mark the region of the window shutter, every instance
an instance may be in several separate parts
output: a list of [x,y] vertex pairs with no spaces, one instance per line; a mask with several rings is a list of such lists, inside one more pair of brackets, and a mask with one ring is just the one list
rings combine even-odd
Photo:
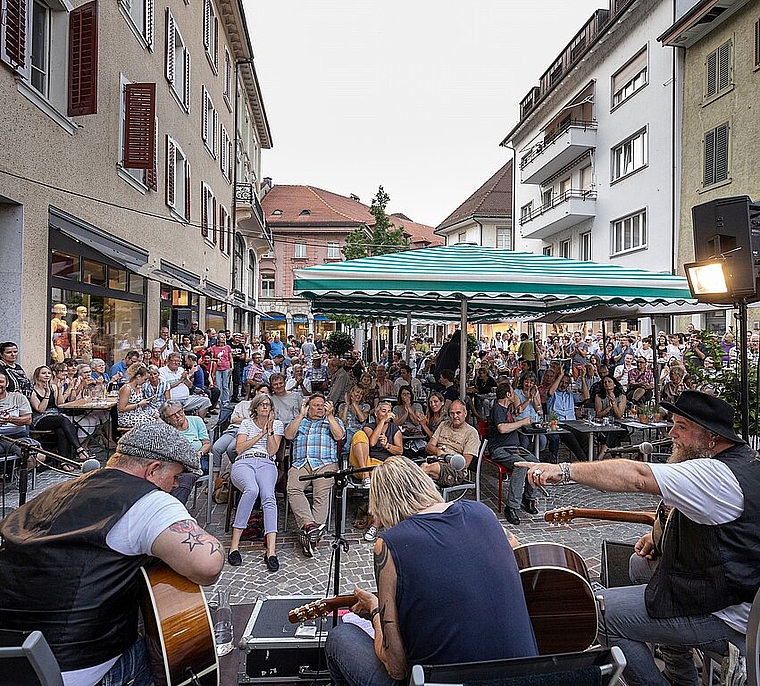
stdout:
[[185,161],[185,219],[189,222],[191,218],[191,170],[189,161]]
[[219,247],[221,252],[224,253],[225,251],[226,239],[227,217],[226,209],[220,205],[219,220]]
[[174,84],[175,74],[175,24],[174,19],[169,9],[167,7],[166,14],[167,19],[166,22],[166,77],[170,84]]
[[172,208],[176,207],[175,189],[176,157],[176,146],[171,138],[167,135],[167,153],[166,176],[166,204]]
[[191,59],[189,51],[185,51],[185,90],[183,100],[184,105],[189,111],[190,107],[190,89],[191,63]]
[[754,52],[755,56],[755,67],[760,66],[760,19],[756,21],[754,26],[755,34]]
[[715,131],[713,130],[705,133],[704,146],[704,163],[703,186],[709,186],[715,182]]
[[155,125],[155,83],[145,83],[143,84],[129,84],[125,85],[126,97],[126,108],[124,130],[124,167],[132,169],[152,169],[155,159],[154,151]]
[[706,97],[710,97],[717,92],[717,53],[713,52],[708,55],[706,65],[706,91],[705,93]]
[[208,141],[208,100],[209,98],[207,90],[203,86],[202,91],[202,101],[201,124],[201,136],[203,141]]
[[730,67],[731,63],[731,41],[728,41],[718,49],[718,81],[717,86],[718,92],[728,87],[731,81]]
[[211,0],[205,0],[204,5],[204,15],[203,38],[204,47],[208,50],[210,49],[211,33]]
[[202,182],[201,187],[201,233],[203,237],[207,238],[209,234],[208,227],[208,195],[204,184]]
[[153,50],[153,46],[155,35],[155,5],[154,0],[144,0],[144,27],[143,34],[148,45],[149,49]]
[[212,241],[215,245],[217,241],[217,214],[216,209],[217,205],[216,200],[213,196],[210,210],[211,226]]
[[216,70],[218,70],[218,48],[219,44],[218,37],[218,18],[214,17],[214,27],[213,50],[213,63]]
[[68,104],[67,112],[69,116],[81,116],[97,113],[98,46],[98,17],[97,2],[93,1],[72,11],[69,18],[69,47]]
[[726,180],[728,177],[728,152],[729,128],[727,123],[719,126],[715,130],[715,182]]
[[217,153],[218,129],[219,131],[218,118],[218,112],[213,108],[213,120],[211,124],[213,128],[211,130],[211,143],[212,141],[211,152],[215,157]]
[[152,167],[146,171],[146,186],[153,191],[157,191],[157,177],[158,155],[158,119],[156,116],[154,127],[154,158]]
[[[225,80],[224,93],[229,100],[231,96],[231,86],[232,68],[230,54],[226,47],[225,50]],[[759,21],[757,26],[756,24],[756,42],[757,44],[758,29],[758,25],[760,25]],[[757,57],[756,62],[757,64]]]
[[2,16],[0,16],[0,37],[2,41],[0,48],[0,58],[15,70],[24,73],[26,69],[26,25],[27,15],[26,10],[27,6],[25,0],[4,0]]

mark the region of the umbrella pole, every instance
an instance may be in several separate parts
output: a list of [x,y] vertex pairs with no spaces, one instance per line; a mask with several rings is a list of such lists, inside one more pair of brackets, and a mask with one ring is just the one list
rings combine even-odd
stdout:
[[467,379],[467,359],[468,361],[467,344],[468,340],[467,333],[467,299],[463,297],[461,301],[460,334],[460,399],[464,402],[466,397]]
[[654,401],[658,406],[660,403],[659,372],[659,367],[656,348],[655,321],[653,314],[650,318],[650,336],[654,344],[652,347],[653,362],[652,367],[653,379]]
[[[606,350],[607,340],[605,322],[603,318],[601,321],[601,328],[603,340],[602,354],[599,358],[603,360],[604,355],[606,354]],[[614,369],[613,372],[614,374]]]
[[406,361],[407,365],[411,368],[411,336],[412,318],[411,311],[407,313],[406,326]]

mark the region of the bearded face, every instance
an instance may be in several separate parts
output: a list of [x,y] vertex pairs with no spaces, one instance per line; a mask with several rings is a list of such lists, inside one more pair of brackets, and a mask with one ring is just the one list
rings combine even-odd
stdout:
[[673,440],[673,451],[668,460],[669,463],[678,463],[693,459],[713,456],[712,450],[714,443],[710,432],[693,422],[677,415],[674,418],[674,424],[669,433]]

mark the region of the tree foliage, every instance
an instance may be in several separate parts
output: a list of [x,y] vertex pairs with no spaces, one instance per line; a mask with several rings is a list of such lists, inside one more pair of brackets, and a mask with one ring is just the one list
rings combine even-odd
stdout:
[[354,348],[354,343],[352,337],[344,331],[333,331],[325,341],[325,346],[328,352],[339,357],[351,352]]
[[386,254],[409,249],[410,245],[408,240],[404,235],[403,226],[396,227],[385,211],[391,198],[384,190],[380,185],[377,194],[373,197],[370,211],[376,222],[369,233],[364,226],[356,229],[347,236],[342,251],[347,260]]

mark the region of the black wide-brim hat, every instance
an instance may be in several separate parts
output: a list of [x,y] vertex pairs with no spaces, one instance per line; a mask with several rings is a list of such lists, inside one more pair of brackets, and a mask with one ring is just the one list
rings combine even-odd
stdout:
[[686,390],[680,395],[675,404],[666,402],[661,403],[662,407],[670,412],[681,416],[697,424],[712,433],[720,436],[734,443],[744,443],[743,439],[735,433],[733,426],[735,415],[735,409],[723,400],[713,395],[698,391]]

